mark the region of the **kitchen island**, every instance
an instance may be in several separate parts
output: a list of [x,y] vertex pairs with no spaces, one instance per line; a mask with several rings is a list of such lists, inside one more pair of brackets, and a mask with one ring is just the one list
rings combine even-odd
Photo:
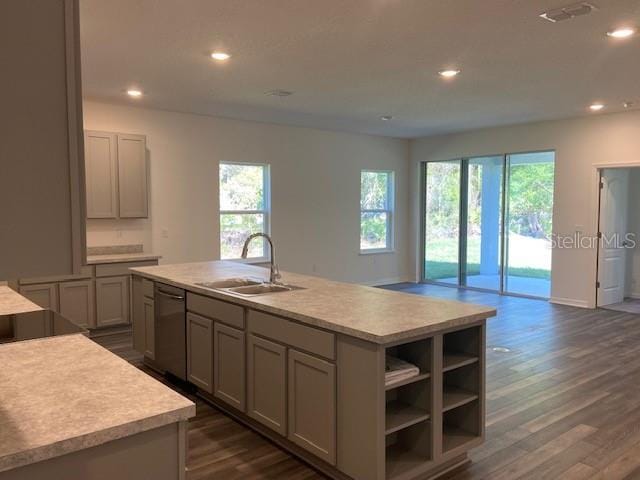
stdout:
[[[311,464],[333,478],[367,480],[432,478],[467,462],[467,450],[480,444],[484,438],[485,321],[496,313],[492,308],[407,294],[284,272],[282,282],[299,288],[288,291],[250,296],[201,285],[233,278],[267,280],[268,270],[237,262],[218,261],[132,269],[135,348],[144,353],[147,365],[163,371],[157,360],[166,346],[155,340],[156,294],[185,299],[186,380],[197,387],[199,395]],[[392,384],[384,381],[387,356],[411,363],[417,374]]]
[[185,478],[187,419],[195,415],[195,404],[87,338],[86,331],[59,315],[42,309],[7,287],[0,287],[0,397],[0,480],[59,480],[75,478],[86,480],[135,479],[180,480]]

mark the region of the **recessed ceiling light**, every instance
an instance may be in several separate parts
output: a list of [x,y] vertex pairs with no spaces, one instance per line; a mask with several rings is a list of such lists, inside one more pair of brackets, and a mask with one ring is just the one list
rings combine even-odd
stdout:
[[607,32],[607,36],[618,39],[623,39],[628,38],[634,35],[638,31],[634,28],[630,27],[623,27]]
[[391,115],[384,115],[380,116],[380,119],[384,121],[389,121],[393,119],[393,116]]
[[284,97],[290,96],[294,93],[291,91],[276,89],[277,90],[272,90],[265,92],[265,95],[269,96]]
[[211,57],[215,60],[222,61],[228,60],[231,56],[231,55],[225,52],[217,51],[215,51],[211,53]]
[[451,78],[456,77],[459,73],[460,75],[460,70],[454,69],[445,69],[447,70],[442,70],[437,73],[442,77],[447,78]]
[[594,103],[589,106],[589,109],[593,111],[598,111],[602,110],[605,106],[604,104],[600,103]]
[[142,91],[138,89],[128,89],[126,92],[129,96],[134,98],[138,98],[142,96]]

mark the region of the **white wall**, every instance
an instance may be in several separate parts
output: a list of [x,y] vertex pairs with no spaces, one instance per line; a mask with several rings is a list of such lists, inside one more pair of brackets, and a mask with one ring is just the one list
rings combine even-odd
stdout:
[[626,288],[625,295],[631,297],[636,298],[640,298],[640,210],[640,168],[632,168],[630,171],[628,216],[628,231],[635,234],[636,248],[627,250]]
[[[226,119],[85,101],[84,106],[84,124],[86,129],[146,134],[150,160],[151,192],[151,221],[90,221],[88,225],[88,245],[138,243],[163,256],[163,263],[172,263],[219,259],[218,192],[218,166],[221,161],[270,163],[271,167],[272,233],[276,247],[276,256],[282,270],[319,275],[334,279],[367,283],[383,283],[407,279],[413,276],[409,243],[409,182],[408,141],[404,140]],[[396,175],[396,253],[374,255],[359,255],[359,206],[360,170],[366,168],[394,170]],[[167,239],[161,234],[165,228],[168,232]]]
[[[419,161],[454,159],[459,157],[540,150],[556,150],[556,170],[554,234],[573,235],[577,229],[588,235],[596,234],[597,186],[596,165],[631,164],[640,164],[640,110],[617,114],[597,115],[584,118],[545,122],[479,130],[470,132],[417,139],[410,142],[411,171],[411,236],[413,257],[414,279],[419,277],[419,260],[417,255],[419,243]],[[595,307],[596,250],[592,249],[557,249],[553,251],[552,301],[586,307]]]

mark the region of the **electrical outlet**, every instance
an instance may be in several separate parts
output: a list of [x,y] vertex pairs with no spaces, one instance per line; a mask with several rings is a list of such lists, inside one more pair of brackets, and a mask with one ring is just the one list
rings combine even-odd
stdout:
[[161,231],[161,236],[164,238],[168,238],[169,236],[169,232],[168,228],[164,227]]

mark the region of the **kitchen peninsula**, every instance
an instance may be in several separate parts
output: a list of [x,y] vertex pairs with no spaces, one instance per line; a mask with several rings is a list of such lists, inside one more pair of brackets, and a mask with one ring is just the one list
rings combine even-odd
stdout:
[[[168,310],[173,329],[177,318],[185,314],[186,363],[172,371],[197,387],[199,395],[335,479],[369,480],[429,478],[468,462],[466,451],[484,441],[485,322],[496,313],[492,308],[407,294],[284,272],[281,281],[294,289],[255,295],[262,287],[241,290],[225,288],[237,284],[257,284],[268,279],[268,270],[237,262],[217,261],[197,263],[133,268],[134,343],[149,366],[165,372],[164,356],[177,334],[167,335],[157,308]],[[384,381],[387,356],[413,365],[417,374],[391,384]]]
[[55,312],[44,310],[8,287],[0,286],[0,435],[0,480],[60,480],[72,478],[91,480],[130,479],[183,480],[185,476],[187,419],[195,415],[195,404],[89,339],[85,330]]

